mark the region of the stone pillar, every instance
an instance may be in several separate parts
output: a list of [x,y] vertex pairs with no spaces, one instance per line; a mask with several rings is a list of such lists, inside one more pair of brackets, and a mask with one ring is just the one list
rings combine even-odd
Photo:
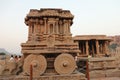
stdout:
[[96,54],[99,54],[99,43],[97,39],[96,42]]
[[67,34],[67,23],[65,19],[64,21],[64,27],[63,25],[64,29],[63,27],[64,33],[65,34]]
[[103,47],[101,42],[100,47],[99,49],[101,54],[103,53],[102,47]]
[[85,42],[86,46],[86,55],[89,55],[89,50],[88,41]]
[[84,55],[84,44],[82,44],[82,52]]
[[40,27],[39,25],[40,29],[40,33],[43,34],[44,31],[43,20],[40,20]]
[[71,34],[70,31],[70,25],[71,27],[70,23],[71,25],[71,20],[69,20],[68,25],[68,33]]
[[41,34],[40,33],[40,23],[37,23],[37,33]]
[[29,27],[28,32],[28,41],[32,40],[31,39],[32,31],[32,25],[28,24]]
[[56,27],[55,25],[56,29],[56,34],[60,33],[59,32],[58,28],[59,30],[58,26],[59,28],[58,23],[58,18],[56,21]]
[[59,33],[63,33],[63,30],[62,21],[59,21],[59,27],[58,25],[59,29]]
[[55,33],[56,32],[55,29],[56,31],[55,27],[55,23],[53,23],[53,32],[51,33]]
[[35,33],[34,32],[34,23],[33,18],[32,20],[31,18],[29,23],[31,24],[29,24],[31,27],[31,34]]
[[38,28],[38,32],[40,35],[41,31],[41,27],[39,23],[37,27]]
[[104,41],[104,54],[108,53],[107,52],[107,43],[108,42]]
[[47,18],[43,18],[44,20],[44,34],[46,34],[46,22]]
[[92,42],[91,46],[92,44],[92,54],[94,57],[95,52],[94,51],[94,44]]
[[31,26],[29,24],[28,27],[29,25],[28,30],[28,34],[30,34],[31,28]]
[[34,34],[37,34],[37,25],[38,27],[37,23],[34,23]]
[[69,34],[69,22],[67,20],[66,27],[66,33]]
[[66,31],[65,28],[66,30],[65,26],[66,28],[65,22],[64,20],[64,22],[63,26],[64,24],[63,29],[63,31],[64,35]]

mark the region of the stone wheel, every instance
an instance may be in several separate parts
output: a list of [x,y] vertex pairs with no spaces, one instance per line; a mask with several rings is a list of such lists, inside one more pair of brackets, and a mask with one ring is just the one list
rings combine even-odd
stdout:
[[44,56],[42,55],[34,55],[32,54],[28,56],[24,61],[23,69],[26,74],[29,75],[30,75],[30,65],[32,65],[33,69],[33,76],[38,76],[42,75],[45,71],[47,66],[47,62]]
[[69,74],[73,73],[74,69],[75,71],[76,63],[73,56],[69,54],[61,54],[57,56],[55,60],[54,65],[55,69],[58,74]]

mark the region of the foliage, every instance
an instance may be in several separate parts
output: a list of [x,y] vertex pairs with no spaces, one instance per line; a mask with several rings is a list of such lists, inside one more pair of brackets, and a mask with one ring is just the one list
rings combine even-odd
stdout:
[[109,45],[109,49],[110,49],[117,50],[115,49],[119,46],[118,45],[117,43],[112,43],[114,44]]
[[0,52],[0,55],[6,55],[6,53],[2,52]]

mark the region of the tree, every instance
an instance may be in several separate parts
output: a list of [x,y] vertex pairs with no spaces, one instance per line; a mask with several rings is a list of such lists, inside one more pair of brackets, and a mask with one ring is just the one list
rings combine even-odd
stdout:
[[111,49],[115,51],[118,46],[118,44],[116,43],[112,43],[114,44],[109,45],[109,49]]
[[6,55],[6,53],[2,52],[0,52],[0,55]]

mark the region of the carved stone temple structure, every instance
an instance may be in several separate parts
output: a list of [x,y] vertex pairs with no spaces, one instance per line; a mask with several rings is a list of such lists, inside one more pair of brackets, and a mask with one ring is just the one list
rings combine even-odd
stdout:
[[[25,19],[25,23],[28,27],[28,39],[26,43],[23,43],[21,44],[22,48],[22,52],[23,54],[25,59],[24,60],[23,71],[25,75],[30,75],[30,65],[34,66],[33,67],[33,76],[38,77],[41,79],[46,80],[58,80],[56,79],[63,80],[85,80],[85,79],[84,75],[75,72],[76,67],[76,63],[74,58],[80,52],[78,44],[73,42],[71,31],[70,33],[70,28],[73,23],[73,21],[72,21],[74,17],[70,12],[71,11],[67,10],[46,8],[44,9],[37,10],[35,9],[31,9],[29,13],[27,15]],[[46,77],[47,79],[43,79]],[[48,77],[51,76],[53,77]],[[43,77],[44,75],[45,77]]]
[[[33,80],[86,80],[85,76],[86,72],[85,71],[89,72],[90,76],[90,78],[101,77],[120,77],[120,55],[114,56],[107,56],[111,54],[109,54],[108,46],[110,41],[112,41],[112,39],[107,37],[106,35],[80,35],[73,37],[72,36],[70,29],[73,23],[73,19],[74,17],[70,11],[68,10],[57,9],[51,8],[43,8],[39,10],[33,9],[29,10],[31,11],[26,15],[25,20],[25,24],[27,25],[28,29],[28,40],[25,42],[21,44],[22,49],[21,51],[23,55],[24,58],[19,61],[14,61],[4,60],[0,60],[0,80],[32,80],[29,78],[33,78]],[[89,71],[86,70],[86,61],[88,61],[88,63]],[[81,72],[84,70],[83,74]],[[87,56],[91,56],[90,58]],[[77,56],[77,61],[76,59]]]
[[109,38],[105,35],[80,35],[82,36],[79,35],[77,36],[75,36],[74,39],[75,42],[78,43],[80,51],[81,51],[80,54],[80,56],[86,56],[91,55],[92,57],[96,57],[105,56],[106,53],[108,56],[109,52],[108,47],[109,43],[113,40],[110,38]]
[[[78,68],[78,69],[81,73],[82,71],[82,70],[86,65],[86,61],[89,61],[89,72],[90,78],[94,78],[109,77],[120,77],[120,55],[115,56],[111,56],[111,55],[108,48],[109,44],[109,43],[113,40],[105,35],[79,35],[77,36],[76,36],[73,38],[75,43],[78,43],[80,51],[81,51],[79,55],[78,56],[78,63],[79,61]],[[87,57],[90,56],[89,58]]]

